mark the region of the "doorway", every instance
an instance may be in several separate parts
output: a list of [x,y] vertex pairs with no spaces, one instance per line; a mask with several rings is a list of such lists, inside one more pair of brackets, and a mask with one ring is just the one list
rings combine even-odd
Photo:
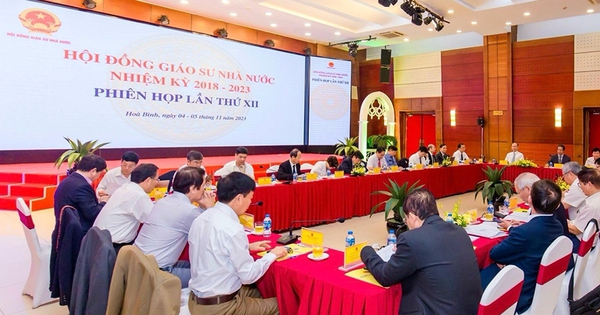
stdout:
[[435,113],[407,113],[406,115],[405,144],[406,142],[405,151],[405,157],[409,157],[413,154],[418,151],[419,146],[426,146],[431,143],[435,145],[436,135]]

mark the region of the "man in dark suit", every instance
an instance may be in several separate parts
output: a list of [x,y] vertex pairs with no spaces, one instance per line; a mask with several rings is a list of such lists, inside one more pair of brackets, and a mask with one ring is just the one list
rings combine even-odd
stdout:
[[362,163],[366,170],[366,166],[362,160],[365,156],[358,150],[353,152],[350,156],[343,159],[341,163],[338,167],[338,170],[343,170],[345,175],[346,174],[350,174],[355,166],[359,164],[360,163]]
[[446,154],[447,148],[447,147],[445,143],[441,143],[439,147],[440,150],[439,151],[435,156],[436,163],[437,162],[441,164],[444,159],[449,156]]
[[564,144],[559,144],[557,147],[557,154],[551,156],[550,160],[548,161],[548,165],[551,161],[554,164],[561,163],[559,164],[564,164],[571,161],[570,157],[568,155],[564,154],[565,148]]
[[509,264],[519,267],[524,273],[524,282],[517,306],[517,312],[522,313],[529,309],[532,301],[541,260],[548,246],[557,238],[563,234],[563,227],[553,215],[561,201],[561,190],[552,180],[540,180],[532,184],[529,200],[529,204],[533,207],[530,220],[525,224],[512,228],[508,237],[490,251],[490,258],[496,262],[485,269],[481,272],[482,287],[485,289],[500,269]]
[[89,155],[82,158],[77,166],[77,170],[61,182],[56,189],[54,196],[54,207],[56,222],[55,232],[58,225],[61,209],[66,205],[72,206],[77,209],[84,235],[93,224],[98,214],[108,199],[108,196],[97,197],[91,185],[92,182],[99,178],[101,174],[105,172],[107,166],[105,161],[102,157],[95,155]]
[[428,163],[429,165],[433,165],[434,162],[436,162],[436,158],[435,157],[436,153],[436,148],[434,144],[429,144],[427,147],[428,151],[427,155]]
[[472,243],[464,229],[440,219],[434,196],[427,190],[422,189],[411,192],[406,198],[403,205],[405,220],[410,230],[398,236],[396,250],[387,263],[382,260],[372,247],[366,245],[361,252],[361,259],[378,282],[386,287],[398,283],[402,283],[402,302],[398,314],[444,314],[467,315],[476,314],[482,291],[479,285],[480,280],[477,261]]
[[301,174],[300,165],[301,154],[300,150],[294,148],[290,153],[290,159],[285,161],[280,164],[277,173],[277,180],[292,180],[294,174],[299,175]]

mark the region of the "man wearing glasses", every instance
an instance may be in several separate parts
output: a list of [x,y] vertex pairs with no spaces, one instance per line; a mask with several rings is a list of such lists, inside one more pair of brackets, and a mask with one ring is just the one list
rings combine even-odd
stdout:
[[97,217],[93,225],[99,228],[108,230],[111,235],[114,247],[117,252],[123,245],[131,245],[135,239],[141,223],[145,222],[147,217],[154,205],[148,194],[153,190],[159,181],[157,177],[158,166],[152,164],[140,164],[131,172],[131,182],[125,184],[116,190]]
[[579,181],[577,185],[578,185],[587,198],[581,207],[575,219],[576,220],[568,221],[569,231],[580,238],[588,222],[593,218],[600,221],[600,173],[599,169],[583,168],[577,176]]
[[574,220],[577,216],[580,209],[583,205],[584,200],[587,198],[579,186],[579,182],[578,175],[582,168],[578,163],[573,161],[574,162],[569,162],[563,165],[562,169],[563,177],[566,183],[570,185],[570,188],[564,193],[564,197],[562,201],[564,208],[568,210],[569,218],[570,220]]
[[97,196],[109,196],[113,194],[116,190],[124,184],[130,182],[130,175],[133,170],[137,165],[139,161],[139,155],[132,151],[126,151],[122,156],[121,163],[120,167],[114,168],[106,173],[99,184],[96,191]]

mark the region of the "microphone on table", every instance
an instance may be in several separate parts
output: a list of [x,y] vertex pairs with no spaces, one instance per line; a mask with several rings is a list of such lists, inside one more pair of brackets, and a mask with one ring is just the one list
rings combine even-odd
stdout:
[[299,235],[294,235],[293,232],[293,228],[294,224],[299,223],[321,223],[321,224],[337,222],[343,223],[345,222],[345,218],[344,217],[340,217],[340,218],[333,219],[307,220],[300,220],[292,221],[289,227],[289,233],[290,234],[281,236],[277,241],[277,243],[281,244],[286,245],[296,242],[299,237]]
[[258,201],[254,203],[252,203],[248,206],[259,206],[259,207],[263,205],[263,201],[261,200],[262,201]]

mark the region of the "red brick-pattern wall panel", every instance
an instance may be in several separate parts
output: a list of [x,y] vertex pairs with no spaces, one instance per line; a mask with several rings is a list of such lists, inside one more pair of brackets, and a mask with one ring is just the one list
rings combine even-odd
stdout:
[[519,42],[513,43],[513,59],[534,59],[545,56],[568,55],[574,55],[574,36],[565,36],[563,37],[559,37]]
[[526,76],[546,74],[552,74],[569,73],[569,71],[574,69],[574,55],[556,55],[554,56],[547,56],[532,58],[516,59],[513,64],[513,76]]
[[569,73],[548,74],[534,75],[528,75],[514,76],[513,81],[513,90],[514,94],[527,93],[538,93],[562,91],[571,91],[572,94],[574,83],[574,72]]

